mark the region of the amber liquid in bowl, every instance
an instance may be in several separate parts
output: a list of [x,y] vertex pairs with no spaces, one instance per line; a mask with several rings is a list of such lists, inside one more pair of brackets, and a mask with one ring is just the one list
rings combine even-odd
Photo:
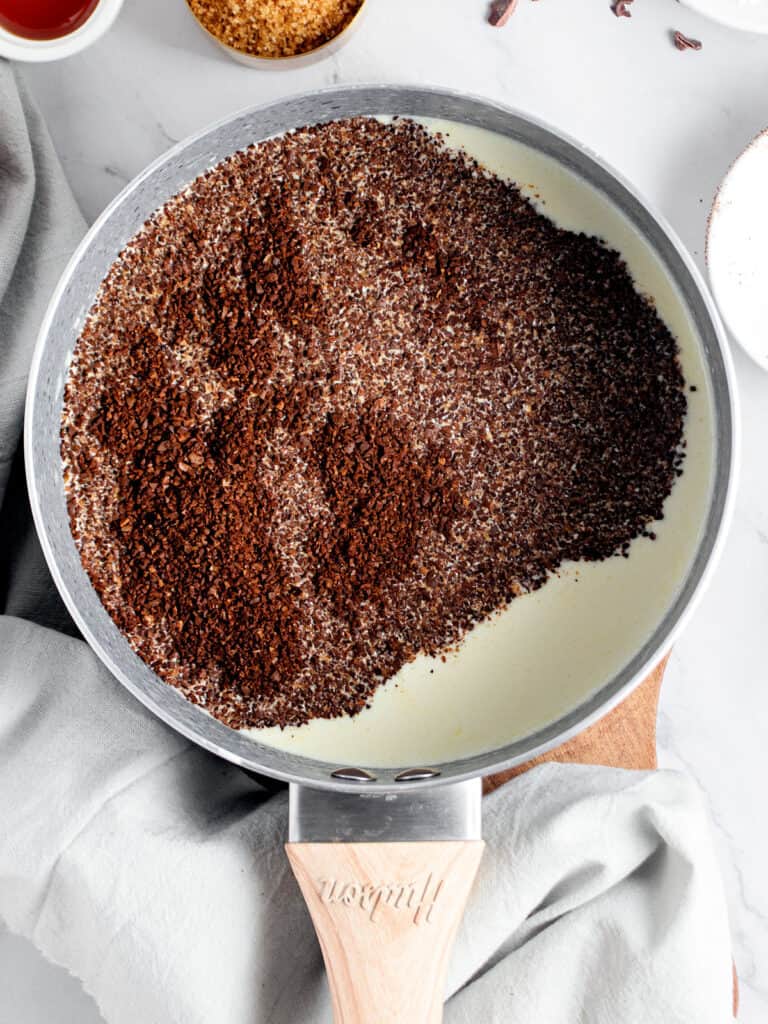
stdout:
[[99,0],[0,0],[0,28],[21,37],[33,40],[49,40],[61,38],[73,32],[84,24],[98,5]]

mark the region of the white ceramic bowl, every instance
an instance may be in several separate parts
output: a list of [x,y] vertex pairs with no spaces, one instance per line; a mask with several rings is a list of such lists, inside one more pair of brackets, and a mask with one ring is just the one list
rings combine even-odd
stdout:
[[757,33],[768,33],[768,0],[681,0],[685,5],[712,19],[730,27]]
[[747,353],[764,369],[768,369],[768,223],[768,128],[756,137],[732,165],[715,196],[708,222],[706,249],[706,259],[712,290],[724,320],[733,336]]
[[84,49],[96,41],[110,28],[123,4],[123,0],[101,0],[84,24],[74,31],[59,38],[47,40],[25,39],[0,27],[0,56],[23,62],[42,62],[58,60],[72,55]]

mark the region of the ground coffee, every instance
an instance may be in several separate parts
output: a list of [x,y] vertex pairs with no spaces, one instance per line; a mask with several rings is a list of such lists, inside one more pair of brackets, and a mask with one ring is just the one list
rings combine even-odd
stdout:
[[164,679],[232,727],[293,724],[362,710],[380,683],[421,652],[442,653],[477,622],[537,586],[566,559],[600,559],[628,551],[630,541],[659,519],[681,462],[685,398],[675,342],[649,302],[637,293],[619,256],[594,239],[558,229],[516,191],[412,122],[359,119],[300,130],[233,155],[165,205],[127,246],[101,287],[76,349],[66,390],[62,443],[70,516],[81,559],[105,606],[141,657]]

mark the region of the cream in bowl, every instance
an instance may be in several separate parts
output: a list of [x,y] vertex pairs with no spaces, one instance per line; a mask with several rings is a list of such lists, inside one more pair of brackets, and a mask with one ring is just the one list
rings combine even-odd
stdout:
[[758,365],[768,371],[768,293],[766,289],[765,274],[768,263],[768,203],[765,186],[768,176],[768,129],[757,136],[733,164],[716,194],[708,222],[706,257],[711,286],[722,315],[732,335]]

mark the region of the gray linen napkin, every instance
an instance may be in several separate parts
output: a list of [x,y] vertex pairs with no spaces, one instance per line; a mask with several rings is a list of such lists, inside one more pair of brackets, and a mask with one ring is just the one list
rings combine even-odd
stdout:
[[66,182],[38,112],[15,83],[9,64],[0,60],[0,607],[4,613],[17,615],[70,632],[75,629],[51,584],[27,508],[21,445],[26,380],[36,333],[58,277],[86,227]]
[[[31,525],[23,481],[21,438],[25,380],[38,326],[55,280],[84,228],[38,114],[16,84],[8,66],[0,63],[0,860],[0,918],[81,979],[110,1024],[278,1024],[328,1021],[330,1012],[319,949],[282,850],[286,817],[286,796],[265,794],[238,770],[191,745],[152,717],[119,686],[80,639],[54,591]],[[691,781],[675,773],[643,773],[549,765],[510,783],[485,800],[486,853],[450,970],[447,1021],[561,1024],[707,1024],[731,1019],[730,947],[724,899],[704,809]]]

